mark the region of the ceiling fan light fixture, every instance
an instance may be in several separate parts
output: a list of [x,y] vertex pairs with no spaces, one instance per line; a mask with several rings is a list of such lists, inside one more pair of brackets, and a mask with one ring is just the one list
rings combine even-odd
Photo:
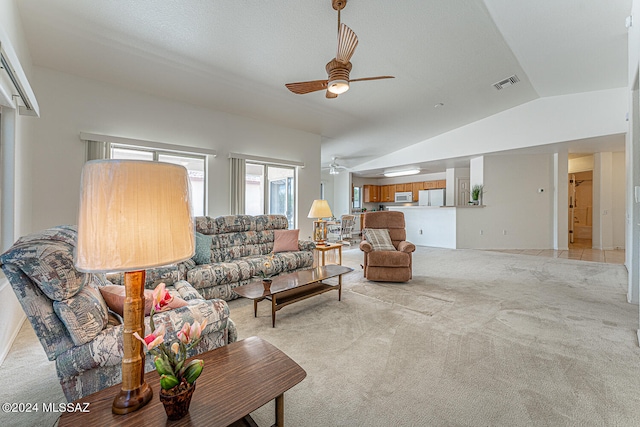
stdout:
[[331,166],[329,172],[329,174],[334,175],[340,174],[339,173],[339,171],[333,166]]
[[332,93],[339,95],[346,92],[349,88],[349,83],[347,80],[337,79],[335,80],[329,81],[328,84],[327,90]]
[[419,168],[414,168],[410,169],[397,171],[394,171],[384,172],[384,176],[387,177],[395,177],[413,175],[417,174],[421,171],[420,170]]

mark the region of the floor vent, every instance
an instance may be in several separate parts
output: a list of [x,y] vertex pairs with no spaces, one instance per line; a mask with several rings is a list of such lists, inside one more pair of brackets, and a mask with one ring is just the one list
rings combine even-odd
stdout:
[[501,81],[494,84],[493,86],[498,90],[502,90],[503,88],[511,86],[515,84],[520,81],[518,77],[515,75],[513,75]]

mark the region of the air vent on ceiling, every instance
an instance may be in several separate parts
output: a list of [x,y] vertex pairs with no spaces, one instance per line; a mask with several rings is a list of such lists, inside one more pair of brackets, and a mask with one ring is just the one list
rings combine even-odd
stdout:
[[506,87],[508,87],[515,84],[520,81],[518,77],[515,75],[513,75],[509,77],[499,82],[498,82],[493,85],[497,90],[501,90]]

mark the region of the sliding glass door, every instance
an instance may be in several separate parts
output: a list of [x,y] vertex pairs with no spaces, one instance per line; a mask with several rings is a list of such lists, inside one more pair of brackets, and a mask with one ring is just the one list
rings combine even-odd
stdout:
[[245,212],[250,215],[271,214],[281,214],[287,217],[290,229],[295,228],[295,168],[284,166],[265,164],[260,164],[247,162],[246,167]]

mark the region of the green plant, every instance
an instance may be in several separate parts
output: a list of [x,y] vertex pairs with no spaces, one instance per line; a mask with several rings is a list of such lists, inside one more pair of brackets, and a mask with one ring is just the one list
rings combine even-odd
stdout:
[[482,194],[483,192],[483,185],[482,185],[477,184],[472,187],[471,196],[472,194],[472,200],[477,201]]

